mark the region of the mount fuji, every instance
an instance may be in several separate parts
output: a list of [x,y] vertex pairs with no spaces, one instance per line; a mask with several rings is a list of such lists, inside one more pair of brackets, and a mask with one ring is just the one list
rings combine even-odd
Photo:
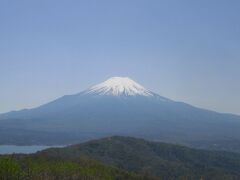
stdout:
[[225,114],[194,107],[182,102],[177,102],[161,96],[149,90],[127,77],[113,77],[80,93],[72,95],[67,95],[36,108],[10,112],[0,115],[0,143],[3,144],[33,144],[68,144],[105,136],[116,135],[124,135],[128,136],[141,137],[152,140],[178,143],[200,148],[224,150],[240,152],[240,116],[229,114]]
[[129,96],[153,96],[154,94],[144,88],[144,87],[132,80],[127,77],[113,77],[105,81],[95,86],[94,86],[86,91],[86,93],[93,94],[103,95],[122,96],[122,95]]

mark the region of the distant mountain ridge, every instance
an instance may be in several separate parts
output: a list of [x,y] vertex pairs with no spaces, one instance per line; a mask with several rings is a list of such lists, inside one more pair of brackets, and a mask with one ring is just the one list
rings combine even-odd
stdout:
[[[199,148],[206,148],[240,152],[240,116],[228,114],[223,114],[194,107],[185,103],[173,101],[148,90],[138,83],[126,77],[113,77],[78,94],[64,96],[56,100],[33,109],[26,110],[7,113],[0,115],[0,129],[4,129],[0,133],[0,143],[5,144],[16,142],[16,139],[24,139],[25,144],[68,144],[100,137],[115,135],[125,135],[146,138],[152,140],[179,143]],[[15,131],[22,132],[21,137],[16,136]],[[45,134],[49,134],[49,138],[45,138]],[[34,130],[38,135],[34,135]]]

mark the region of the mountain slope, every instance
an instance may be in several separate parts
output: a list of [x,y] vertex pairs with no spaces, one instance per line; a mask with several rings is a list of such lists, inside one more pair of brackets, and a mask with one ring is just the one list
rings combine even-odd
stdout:
[[219,180],[224,179],[240,179],[240,155],[235,153],[231,153],[216,151],[211,151],[197,150],[181,146],[163,143],[151,142],[145,140],[128,137],[123,137],[115,136],[111,137],[92,141],[77,145],[73,145],[65,148],[56,148],[48,149],[38,153],[38,155],[46,157],[57,157],[73,159],[83,156],[87,156],[99,160],[104,163],[118,167],[126,170],[144,174],[153,175],[160,177],[163,179],[179,179],[184,177],[190,179],[215,179]]
[[149,177],[139,175],[122,170],[118,168],[109,166],[92,159],[85,157],[79,157],[74,159],[62,158],[61,157],[55,158],[50,156],[32,155],[24,155],[16,154],[9,156],[11,155],[0,156],[0,179],[5,180],[24,180],[28,179],[39,180],[59,180],[57,179],[66,180],[113,180],[117,179],[122,180],[141,180],[154,179]]
[[[10,143],[7,139],[14,139],[16,135],[13,130],[24,131],[49,132],[50,136],[57,136],[51,133],[61,134],[65,133],[72,137],[77,137],[67,141],[64,136],[59,136],[59,140],[55,143],[75,143],[77,140],[88,139],[112,135],[126,135],[169,142],[176,142],[196,147],[203,148],[220,149],[232,151],[240,151],[240,116],[218,113],[194,107],[187,104],[170,100],[148,90],[132,80],[128,78],[114,77],[104,82],[94,86],[78,94],[65,96],[54,101],[36,108],[32,109],[8,113],[0,115],[0,127],[9,133],[0,137],[0,142],[5,143]],[[35,142],[49,145],[49,141],[41,137],[31,137],[23,134],[26,144],[32,144]]]

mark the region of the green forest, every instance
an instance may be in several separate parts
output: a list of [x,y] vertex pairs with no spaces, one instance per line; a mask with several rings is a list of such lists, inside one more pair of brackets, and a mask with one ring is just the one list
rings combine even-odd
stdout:
[[34,180],[52,180],[59,179],[63,180],[68,179],[97,179],[102,180],[102,179],[106,180],[119,179],[146,179],[142,176],[138,175],[121,170],[117,168],[112,167],[108,166],[96,161],[86,158],[78,158],[75,160],[59,159],[55,159],[47,157],[26,156],[18,155],[8,156],[0,157],[0,180],[25,180],[29,179]]
[[164,143],[145,141],[147,140],[128,137],[115,136],[91,141],[85,143],[59,148],[52,148],[38,152],[34,154],[25,155],[21,154],[5,155],[0,156],[0,180],[6,180],[11,179],[16,180],[37,179],[57,179],[100,179],[106,180],[115,179],[123,180],[134,179],[140,179],[187,180],[236,180],[240,179],[240,154],[227,152],[199,150],[177,145]]

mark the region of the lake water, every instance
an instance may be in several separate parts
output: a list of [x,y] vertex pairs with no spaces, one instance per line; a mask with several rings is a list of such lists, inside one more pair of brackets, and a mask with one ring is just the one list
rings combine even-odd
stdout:
[[62,147],[60,146],[42,146],[36,145],[28,146],[24,146],[8,145],[0,145],[0,154],[5,154],[22,153],[27,154],[34,153],[38,151],[53,147]]

